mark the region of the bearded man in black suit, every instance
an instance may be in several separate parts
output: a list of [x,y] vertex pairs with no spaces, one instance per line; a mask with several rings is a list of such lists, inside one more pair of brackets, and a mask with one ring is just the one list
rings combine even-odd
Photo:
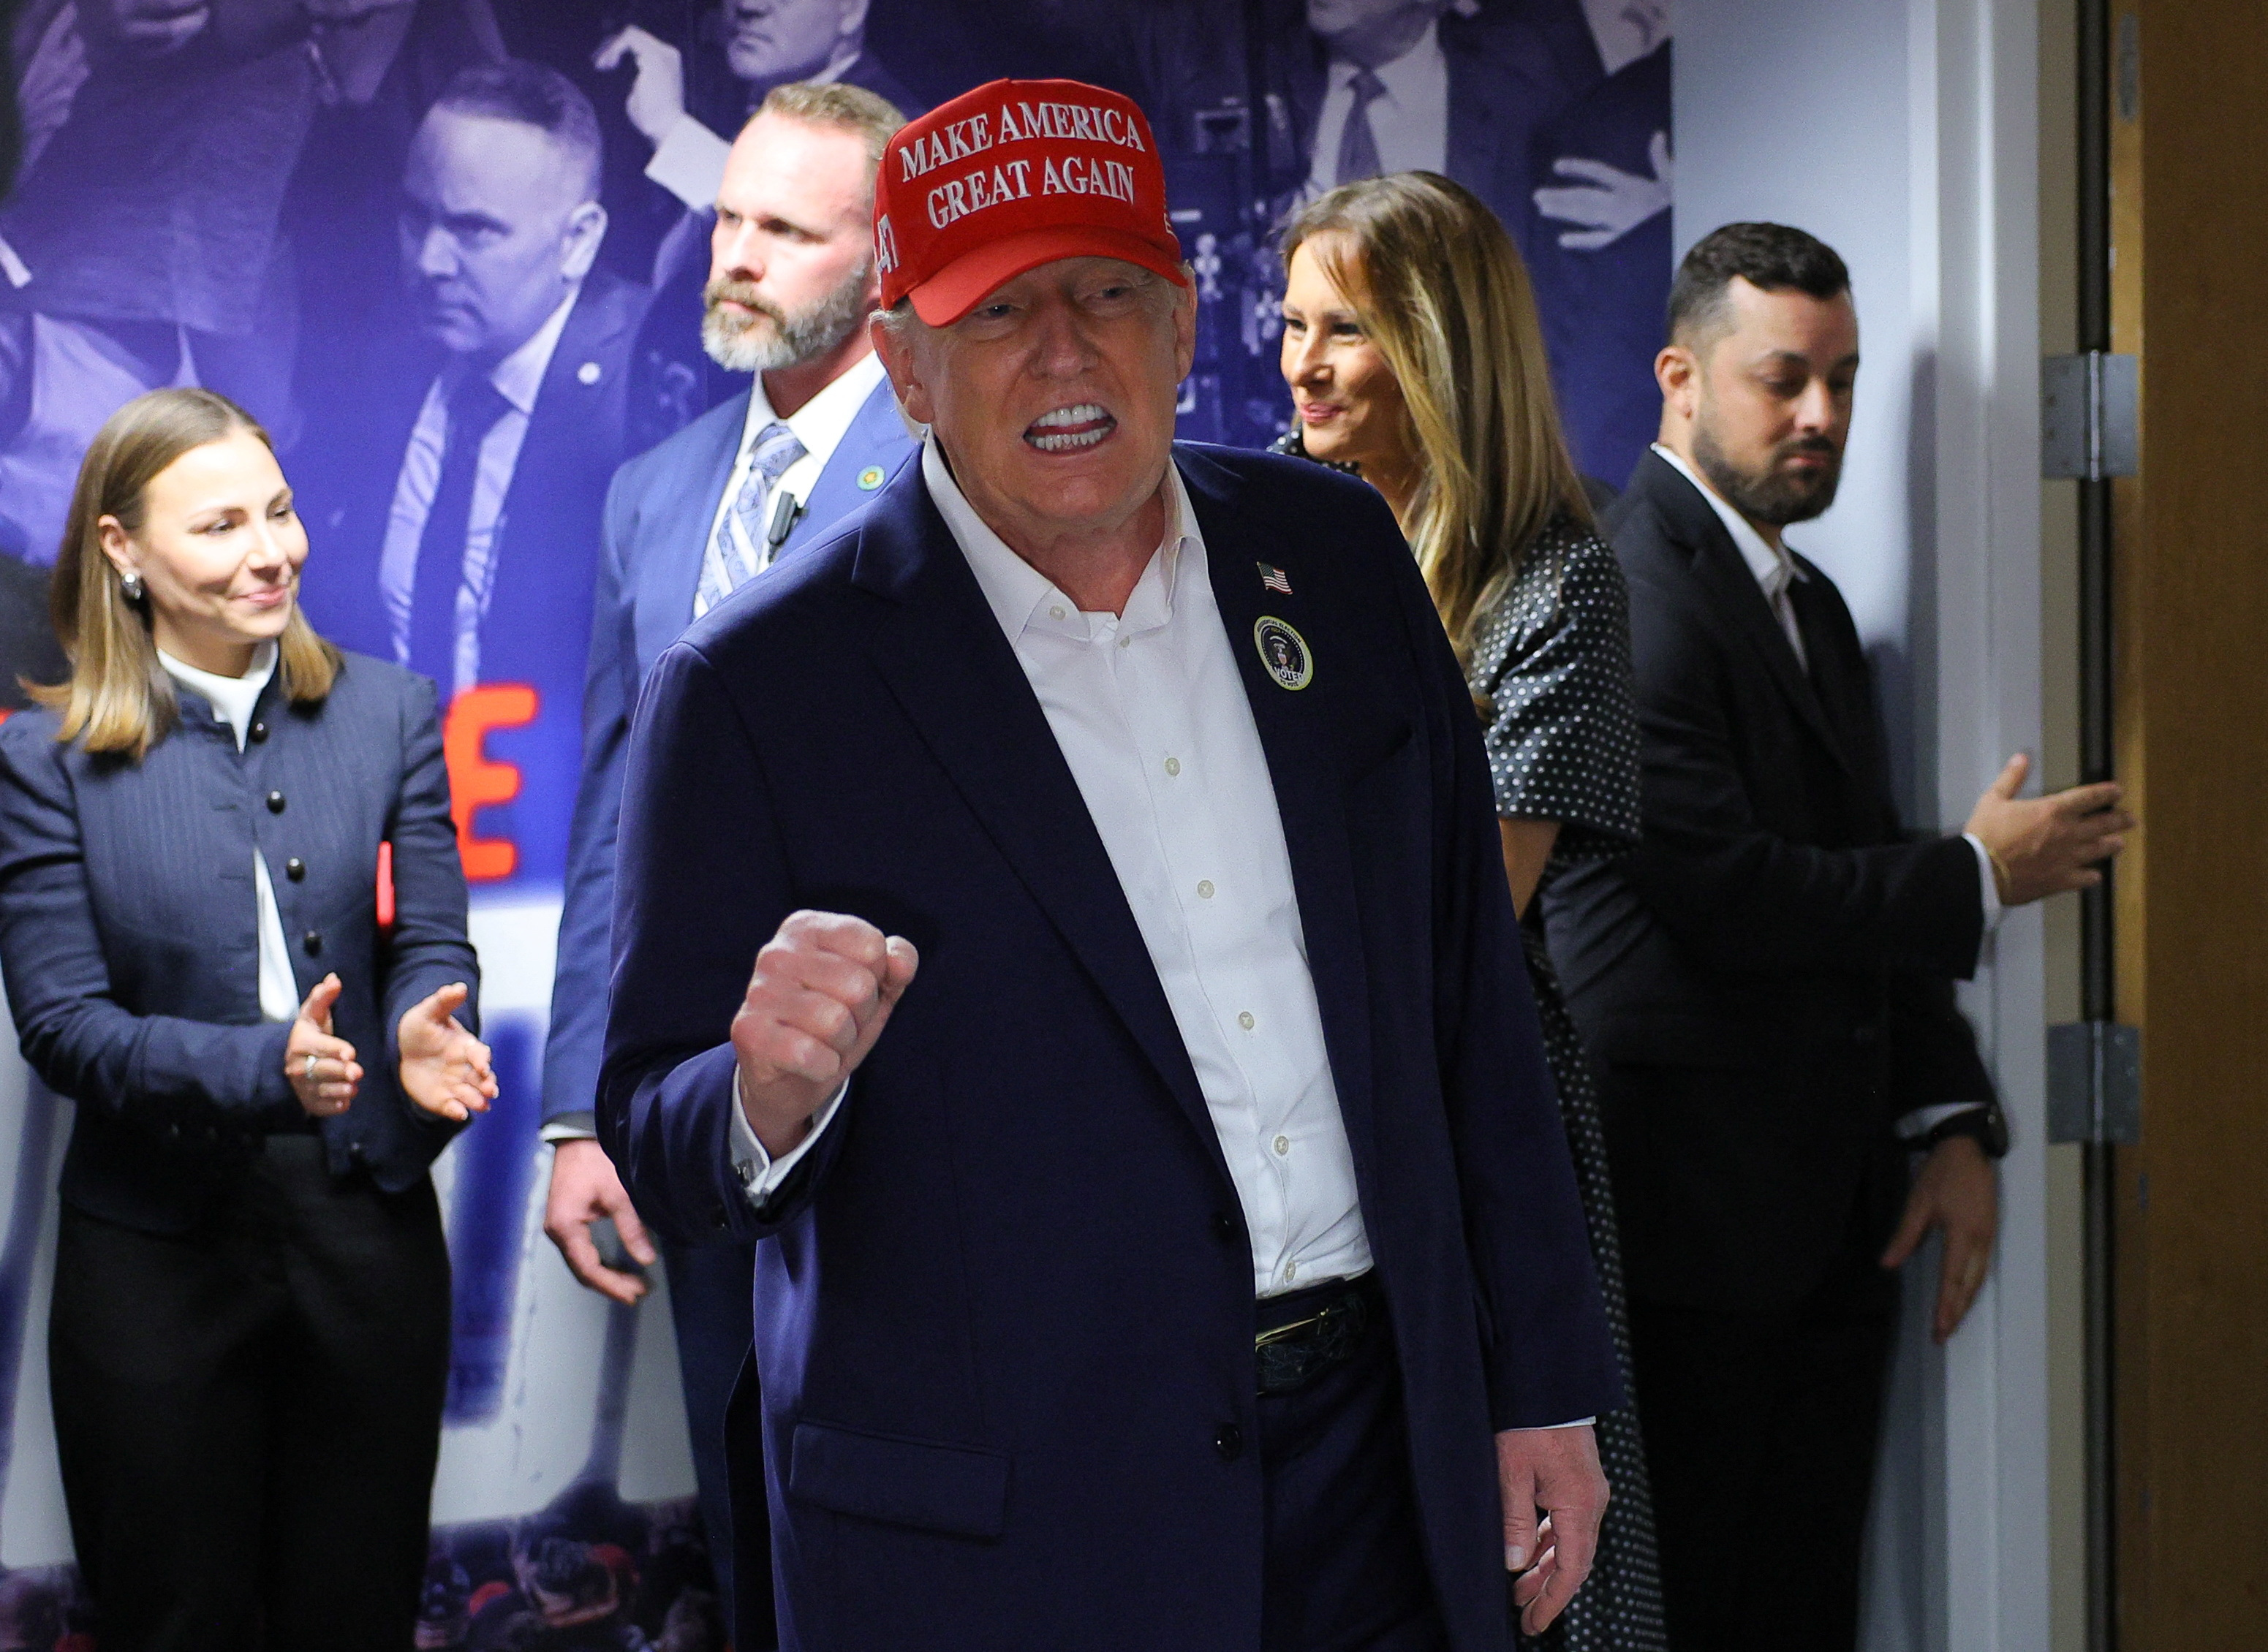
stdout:
[[[1627,858],[1572,868],[1544,898],[1552,954],[1598,1075],[1627,1267],[1636,1373],[1645,1400],[1669,1631],[1682,1652],[1831,1652],[1857,1641],[1860,1547],[1904,1262],[1933,1231],[1945,1238],[1934,1331],[1949,1338],[1984,1284],[1998,1221],[1994,1160],[2007,1146],[1991,1080],[1954,998],[2004,908],[2094,884],[2132,825],[2111,785],[2019,800],[2027,760],[2014,759],[1957,833],[1913,838],[1898,821],[1872,676],[1850,613],[1827,575],[1783,543],[1783,529],[1823,513],[1836,495],[1859,356],[1848,273],[1834,251],[1797,229],[1743,223],[1716,231],[1688,253],[1671,291],[1671,341],[1657,357],[1661,436],[1602,523],[1629,580],[1643,779],[1641,847]],[[1779,1523],[1770,1566],[1757,1567],[1739,1510],[1764,1509]]]

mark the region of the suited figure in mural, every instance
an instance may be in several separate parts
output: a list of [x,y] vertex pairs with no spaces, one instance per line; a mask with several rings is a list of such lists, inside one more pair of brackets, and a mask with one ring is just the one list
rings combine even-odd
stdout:
[[198,383],[235,397],[289,445],[301,409],[293,392],[305,319],[333,300],[333,290],[301,279],[320,265],[321,281],[353,259],[360,180],[399,162],[410,127],[448,73],[502,55],[490,0],[30,0],[5,10],[23,112],[21,187],[0,214],[0,507],[40,561],[52,561],[79,458],[112,410],[148,388]]
[[332,551],[330,569],[307,598],[336,635],[435,679],[446,703],[479,684],[523,683],[535,691],[532,716],[491,730],[488,759],[519,767],[518,796],[482,810],[478,835],[513,845],[505,861],[474,864],[471,874],[556,883],[563,874],[578,730],[581,642],[587,633],[605,480],[623,457],[628,358],[650,291],[592,268],[608,220],[595,197],[600,161],[596,116],[582,93],[553,70],[519,62],[461,73],[422,121],[405,170],[400,224],[404,274],[420,314],[423,349],[374,339],[371,393],[344,408],[311,456],[330,474],[308,488],[308,516]]
[[[585,742],[544,1075],[545,1137],[556,1144],[546,1225],[578,1279],[617,1302],[636,1302],[645,1288],[634,1274],[605,1267],[588,1230],[610,1219],[636,1259],[650,1265],[657,1253],[593,1126],[606,1016],[616,831],[632,715],[646,671],[689,622],[863,506],[914,450],[865,324],[879,297],[871,226],[875,165],[901,115],[880,97],[843,83],[777,87],[733,146],[718,195],[701,329],[710,357],[722,371],[752,376],[740,393],[620,470],[608,496],[585,707]],[[763,1553],[762,1501],[732,1507],[724,1458],[725,1410],[752,1337],[753,1245],[664,1240],[658,1252],[666,1268],[703,1516],[730,1622],[736,1590],[747,1621],[770,1623],[770,1571],[735,1578],[733,1521],[741,1516],[740,1554]]]

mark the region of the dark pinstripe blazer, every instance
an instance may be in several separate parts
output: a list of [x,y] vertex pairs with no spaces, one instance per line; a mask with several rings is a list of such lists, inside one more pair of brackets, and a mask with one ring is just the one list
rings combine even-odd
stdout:
[[[50,1087],[79,1104],[60,1192],[78,1210],[151,1232],[184,1232],[213,1208],[252,1161],[265,1132],[310,1128],[282,1069],[289,1027],[260,1017],[253,850],[265,856],[301,996],[331,970],[344,983],[333,1023],[366,1068],[355,1105],[320,1126],[335,1175],[364,1164],[381,1187],[396,1192],[420,1178],[455,1127],[417,1112],[398,1090],[393,1031],[408,1007],[451,981],[478,985],[431,682],[388,664],[350,653],[326,701],[293,707],[273,681],[259,701],[246,749],[201,696],[180,692],[180,723],[137,766],[57,742],[55,712],[19,712],[0,728],[0,967],[26,1058]],[[396,921],[381,933],[375,906],[379,842],[392,842]]]

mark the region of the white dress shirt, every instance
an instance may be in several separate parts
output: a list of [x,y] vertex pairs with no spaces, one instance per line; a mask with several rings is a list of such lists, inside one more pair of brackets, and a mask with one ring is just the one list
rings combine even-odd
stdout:
[[[735,463],[713,510],[709,532],[711,540],[747,479],[759,436],[774,422],[784,422],[803,445],[806,453],[782,473],[766,511],[766,526],[783,494],[805,502],[860,410],[887,374],[880,357],[871,350],[790,415],[782,420],[770,403],[761,373],[755,376]],[[689,605],[695,593],[686,593]]]
[[[1785,547],[1767,541],[1751,523],[1679,455],[1657,442],[1651,450],[1692,484],[1720,519],[1761,589],[1808,673],[1808,661],[1787,591],[1794,582],[1808,578]],[[2002,914],[1995,870],[1987,847],[1973,833],[1962,833],[1977,860],[1985,935],[1995,932]],[[1946,1119],[1970,1110],[1977,1103],[1948,1103],[1923,1107],[1903,1116],[1896,1126],[1902,1137],[1919,1136]]]
[[[1423,170],[1446,174],[1448,139],[1448,66],[1435,22],[1403,56],[1373,70],[1385,90],[1368,105],[1368,115],[1383,173]],[[1328,64],[1326,93],[1319,113],[1311,153],[1310,192],[1318,195],[1346,180],[1336,176],[1342,138],[1355,100],[1351,83],[1364,66],[1334,56]]]
[[[509,406],[482,442],[470,504],[463,576],[458,595],[453,679],[441,684],[444,702],[480,680],[480,628],[493,588],[495,541],[498,521],[541,385],[580,289],[578,283],[534,335],[490,370],[490,381]],[[379,579],[396,663],[409,664],[412,607],[421,538],[439,480],[447,439],[449,393],[455,381],[446,371],[430,385],[402,457],[381,554]]]
[[[1210,584],[1205,547],[1177,471],[1168,467],[1168,525],[1122,614],[1087,613],[1008,547],[967,504],[933,439],[923,448],[924,479],[1036,694],[1128,899],[1207,1103],[1251,1233],[1256,1293],[1265,1296],[1362,1273],[1371,1266],[1351,1154],[1328,1057],[1281,822],[1263,746]],[[753,1198],[770,1192],[790,1163],[770,1164],[735,1107],[736,1162]]]
[[[255,846],[254,853],[258,966],[258,1000],[263,1019],[275,1024],[296,1018],[299,1003],[293,968],[269,871],[263,856]],[[210,701],[218,719],[232,728],[239,751],[244,749],[254,705],[276,669],[278,650],[273,642],[257,647],[249,669],[241,678],[226,678],[193,667],[159,650],[158,659],[169,676]]]

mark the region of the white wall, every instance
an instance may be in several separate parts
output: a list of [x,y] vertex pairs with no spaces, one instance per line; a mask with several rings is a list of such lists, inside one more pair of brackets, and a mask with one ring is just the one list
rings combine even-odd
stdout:
[[[2039,745],[2039,492],[2037,454],[2036,18],[2031,0],[1685,0],[1676,17],[1677,247],[1728,219],[1767,218],[1800,224],[1836,246],[1851,265],[1862,330],[1862,369],[1844,488],[1833,512],[1791,534],[1843,587],[1878,667],[1910,822],[1955,828],[2007,753]],[[2036,911],[2011,914],[1966,1002],[1992,1063],[2020,1144],[2003,1169],[2003,1237],[1994,1276],[1963,1329],[1941,1354],[1921,1333],[1934,1257],[1915,1263],[1873,1536],[1867,1615],[1869,1652],[2031,1652],[2048,1644],[2045,1248],[2041,930]]]

